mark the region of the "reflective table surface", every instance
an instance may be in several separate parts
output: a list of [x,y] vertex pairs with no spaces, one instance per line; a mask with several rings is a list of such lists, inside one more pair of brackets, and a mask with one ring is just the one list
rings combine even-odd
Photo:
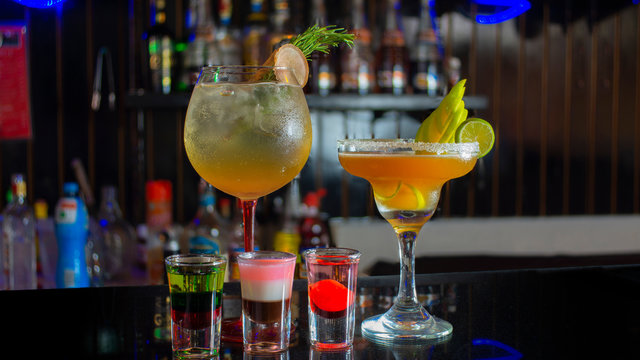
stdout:
[[[417,275],[416,282],[420,299],[430,312],[451,322],[454,326],[453,335],[440,343],[399,346],[376,345],[362,338],[357,329],[354,347],[347,351],[332,353],[318,352],[308,347],[306,281],[297,279],[294,284],[298,299],[294,312],[296,328],[290,349],[286,353],[265,357],[243,354],[241,344],[224,342],[221,351],[221,359],[499,359],[640,359],[640,265],[542,269]],[[116,287],[0,292],[4,333],[2,358],[22,357],[105,359],[172,359],[170,340],[167,286],[146,286],[142,287]],[[398,276],[359,277],[356,316],[357,325],[365,317],[382,312],[389,307],[397,290]],[[225,318],[239,315],[239,283],[226,283],[225,288]]]

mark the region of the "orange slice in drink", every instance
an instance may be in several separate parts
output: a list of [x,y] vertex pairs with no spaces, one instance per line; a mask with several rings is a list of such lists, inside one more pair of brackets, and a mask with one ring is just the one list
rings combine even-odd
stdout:
[[374,189],[374,194],[377,200],[383,203],[385,207],[407,210],[419,210],[424,209],[427,205],[427,200],[420,189],[416,186],[399,181],[396,183],[384,183],[380,182],[375,184]]
[[395,184],[391,183],[378,183],[374,191],[374,195],[378,198],[384,201],[389,200],[396,196],[400,190],[403,182],[399,181]]
[[[284,44],[275,51],[273,55],[274,63],[275,66],[281,66],[289,68],[293,73],[298,83],[301,87],[305,86],[308,80],[309,70],[307,59],[302,52],[297,46],[290,44]],[[276,76],[280,81],[287,82],[286,76],[288,76],[288,72],[278,72],[276,69]]]

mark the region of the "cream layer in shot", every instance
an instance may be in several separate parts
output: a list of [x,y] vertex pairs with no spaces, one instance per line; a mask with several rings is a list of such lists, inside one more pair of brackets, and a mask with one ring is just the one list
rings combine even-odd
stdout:
[[250,261],[243,261],[239,259],[238,263],[241,281],[242,298],[246,300],[261,301],[276,301],[290,298],[291,294],[292,282],[295,265],[295,261],[286,261],[266,259],[253,259]]

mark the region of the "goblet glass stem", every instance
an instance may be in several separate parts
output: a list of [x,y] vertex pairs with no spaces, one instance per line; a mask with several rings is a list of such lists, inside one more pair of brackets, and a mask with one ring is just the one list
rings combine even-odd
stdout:
[[386,313],[374,316],[363,321],[361,327],[364,336],[374,341],[383,343],[398,342],[409,342],[429,340],[444,340],[451,334],[453,328],[451,324],[443,320],[434,317],[425,310],[418,301],[415,284],[415,244],[418,231],[395,229],[398,239],[401,271],[398,295],[393,305]]
[[244,243],[244,248],[246,252],[254,251],[254,228],[255,212],[257,201],[257,199],[251,200],[241,200],[243,215],[243,221]]
[[394,305],[398,310],[407,311],[418,309],[420,305],[417,299],[417,295],[415,285],[415,245],[417,233],[413,231],[403,231],[397,230],[397,235],[399,243],[400,271],[400,279],[398,295]]

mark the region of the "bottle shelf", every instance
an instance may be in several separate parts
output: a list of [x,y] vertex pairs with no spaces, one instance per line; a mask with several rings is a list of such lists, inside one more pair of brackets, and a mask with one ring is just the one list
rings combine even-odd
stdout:
[[[431,96],[415,94],[408,95],[376,94],[365,95],[343,94],[333,94],[328,96],[312,95],[306,95],[308,106],[312,110],[332,111],[330,110],[345,111],[367,110],[372,111],[416,111],[433,110],[438,106],[443,98],[442,96]],[[151,110],[186,109],[190,98],[190,93],[178,93],[169,95],[148,93],[130,94],[125,97],[125,106],[129,109],[146,109]],[[484,96],[466,96],[464,100],[466,109],[485,109],[488,105],[488,99]]]

